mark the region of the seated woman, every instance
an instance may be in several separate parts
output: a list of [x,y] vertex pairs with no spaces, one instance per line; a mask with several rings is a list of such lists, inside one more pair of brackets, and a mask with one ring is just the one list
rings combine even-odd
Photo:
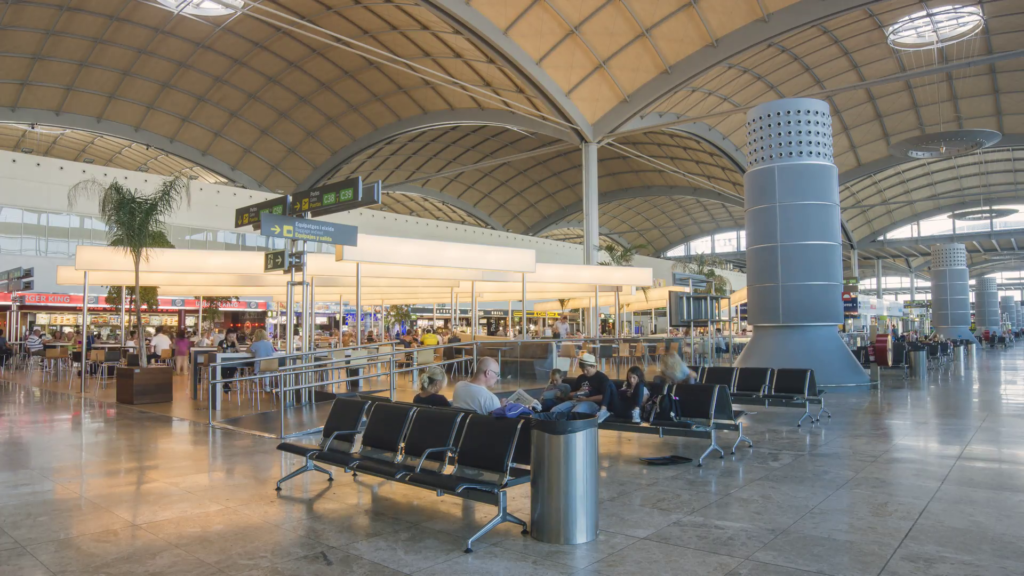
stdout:
[[413,404],[438,407],[451,407],[451,402],[439,392],[444,388],[447,382],[447,375],[441,367],[437,366],[432,366],[424,371],[421,375],[419,381],[419,391],[413,400]]
[[617,417],[624,418],[629,417],[633,423],[641,423],[641,414],[647,392],[643,371],[639,366],[632,366],[627,372],[626,381],[623,386],[618,392],[619,396],[619,401],[618,405],[620,413],[614,415]]

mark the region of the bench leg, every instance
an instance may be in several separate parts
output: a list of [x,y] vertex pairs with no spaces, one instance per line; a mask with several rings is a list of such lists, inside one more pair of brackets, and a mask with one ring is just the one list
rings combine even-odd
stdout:
[[328,481],[333,481],[333,472],[317,465],[307,458],[304,466],[293,471],[277,481],[275,490],[280,492],[282,483],[292,479],[305,473],[311,471],[316,471],[328,475]]
[[731,453],[735,454],[736,449],[741,442],[747,442],[748,446],[752,448],[752,441],[747,437],[743,433],[743,422],[737,422],[739,429],[738,431],[739,435],[734,445],[733,445]]
[[507,493],[502,490],[499,494],[498,514],[493,518],[479,531],[468,540],[465,553],[473,553],[472,546],[474,542],[502,523],[509,522],[514,523],[523,527],[522,534],[529,534],[528,530],[527,523],[507,511]]
[[817,418],[817,419],[820,423],[821,415],[822,413],[826,414],[830,420],[831,416],[831,413],[825,408],[824,404],[824,400],[822,398],[821,403],[821,408],[818,413]]
[[814,418],[809,409],[809,404],[805,402],[805,413],[800,419],[797,424],[798,427],[801,427],[803,420],[807,418],[811,418],[812,425],[815,421]]
[[715,430],[711,430],[711,444],[698,460],[698,467],[703,467],[703,461],[708,455],[714,451],[720,452],[720,458],[724,458],[724,452],[717,444],[716,439],[716,435]]

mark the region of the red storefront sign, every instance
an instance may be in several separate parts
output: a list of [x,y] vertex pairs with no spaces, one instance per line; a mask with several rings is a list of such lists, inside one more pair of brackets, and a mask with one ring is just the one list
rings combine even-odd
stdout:
[[[83,296],[70,294],[34,293],[23,292],[18,295],[24,297],[26,306],[60,306],[81,307],[83,303]],[[159,308],[178,308],[198,310],[200,300],[192,298],[159,297]],[[227,303],[223,303],[218,307],[222,310],[267,310],[267,302],[247,301],[235,301]],[[89,296],[89,306],[106,307],[113,306],[107,303],[105,296]],[[11,304],[11,293],[0,293],[0,304]],[[204,300],[204,307],[209,307],[209,302]]]

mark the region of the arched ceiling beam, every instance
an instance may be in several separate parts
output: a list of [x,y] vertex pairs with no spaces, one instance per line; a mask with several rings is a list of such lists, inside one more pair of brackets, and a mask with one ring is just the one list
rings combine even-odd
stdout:
[[420,0],[421,4],[429,8],[443,20],[472,39],[512,70],[516,71],[523,80],[534,88],[541,97],[568,122],[576,126],[586,141],[594,141],[593,127],[569,96],[528,53],[492,22],[469,4],[468,0]]
[[594,133],[599,139],[620,130],[629,122],[683,86],[690,84],[713,68],[754,47],[848,12],[866,7],[881,0],[802,0],[771,14],[767,21],[759,20],[750,23],[718,39],[716,44],[702,48],[673,65],[671,72],[658,75],[633,92],[628,101],[620,102],[594,123]]
[[[917,221],[961,210],[974,208],[1015,204],[1024,204],[1024,198],[1002,198],[982,202],[977,200],[947,205],[920,212],[878,229],[859,239],[867,247],[874,245],[878,246],[881,242],[875,239],[887,233],[898,229]],[[929,236],[921,237],[923,241],[928,242]],[[929,200],[922,198],[921,203]]]
[[[726,205],[742,207],[743,202],[717,191],[705,189],[680,186],[654,186],[650,187],[640,187],[624,189],[598,194],[598,203],[603,204],[624,200],[649,197],[685,197],[716,201]],[[582,204],[574,204],[565,207],[551,214],[534,224],[523,233],[527,235],[538,235],[550,229],[554,225],[576,213],[582,212]]]
[[467,202],[436,190],[410,184],[399,184],[397,185],[382,185],[382,190],[386,192],[397,192],[422,196],[427,197],[448,204],[473,216],[485,223],[492,228],[498,231],[507,232],[506,228],[489,215],[478,208]]
[[38,124],[103,134],[150,146],[187,160],[198,166],[216,173],[233,182],[240,184],[248,189],[264,191],[268,190],[256,180],[243,172],[235,169],[226,163],[195,148],[152,132],[115,122],[81,115],[65,113],[59,115],[51,111],[23,108],[12,110],[8,108],[0,108],[0,123]]
[[[551,226],[544,230],[541,234],[564,229],[583,229],[583,221],[571,221],[561,222]],[[623,247],[632,245],[620,235],[611,231],[607,228],[602,226],[599,229],[599,235],[604,236],[614,241]]]
[[[885,156],[839,174],[839,182],[841,186],[899,165],[920,160],[916,158]],[[1004,134],[998,143],[983,150],[988,151],[1003,148],[1011,148],[1024,147],[1024,134]]]
[[494,125],[540,133],[558,139],[574,143],[580,143],[578,137],[568,130],[557,129],[549,124],[526,116],[505,111],[491,110],[445,110],[411,117],[389,124],[359,138],[336,152],[327,160],[314,169],[298,186],[297,190],[305,190],[315,186],[354,159],[358,155],[379,144],[401,135],[454,125]]

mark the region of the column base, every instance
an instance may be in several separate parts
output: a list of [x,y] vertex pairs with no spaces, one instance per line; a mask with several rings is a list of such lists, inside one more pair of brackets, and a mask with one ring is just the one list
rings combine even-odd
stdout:
[[735,362],[736,367],[809,368],[814,370],[816,383],[820,386],[853,385],[865,385],[869,383],[868,375],[838,334],[836,326],[756,326],[751,339]]

